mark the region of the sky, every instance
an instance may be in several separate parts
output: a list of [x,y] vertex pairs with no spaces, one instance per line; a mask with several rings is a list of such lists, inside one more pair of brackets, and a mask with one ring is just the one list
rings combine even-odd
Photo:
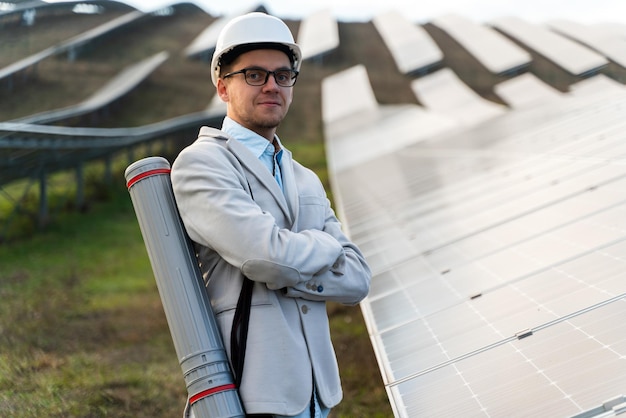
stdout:
[[[424,23],[435,17],[450,13],[454,13],[479,22],[487,22],[491,19],[501,16],[517,16],[535,24],[555,19],[566,19],[585,24],[602,23],[626,23],[626,0],[380,0],[376,1],[358,0],[317,0],[313,1],[281,0],[252,1],[248,0],[195,0],[196,4],[212,15],[229,15],[250,9],[262,4],[267,8],[269,13],[285,19],[293,18],[298,20],[310,13],[322,10],[328,10],[338,19],[344,21],[370,21],[375,14],[392,10],[399,11],[409,19],[417,23]],[[179,1],[165,0],[124,0],[124,2],[142,11],[151,11]]]

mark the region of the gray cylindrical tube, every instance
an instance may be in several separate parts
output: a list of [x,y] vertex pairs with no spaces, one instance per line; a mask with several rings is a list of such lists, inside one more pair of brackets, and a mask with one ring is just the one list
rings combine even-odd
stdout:
[[231,417],[245,417],[235,385],[219,330],[209,301],[193,247],[180,219],[171,186],[169,161],[161,157],[147,157],[132,164],[124,171],[127,185],[145,243],[177,355],[179,359],[188,391],[190,410],[196,418]]

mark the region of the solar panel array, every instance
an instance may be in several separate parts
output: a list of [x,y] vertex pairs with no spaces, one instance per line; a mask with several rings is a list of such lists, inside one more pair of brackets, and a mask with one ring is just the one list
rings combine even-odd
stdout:
[[[423,50],[399,42],[432,46],[419,26],[415,32],[398,15],[388,14],[374,22],[402,74],[431,70],[410,84],[420,104],[378,105],[363,64],[330,76],[322,83],[324,132],[337,209],[349,233],[364,252],[374,272],[371,293],[361,305],[394,414],[399,417],[597,416],[626,410],[626,224],[626,86],[603,75],[579,81],[566,93],[557,91],[528,72],[501,82],[493,90],[509,107],[486,101],[461,82],[449,68],[436,69],[442,63],[438,52],[424,61]],[[553,23],[553,28],[592,47],[596,52],[555,33],[514,19],[501,19],[491,23],[497,30],[450,14],[431,22],[450,35],[493,75],[516,74],[531,66],[531,55],[501,33],[505,33],[574,74],[588,75],[612,61],[619,65],[623,56],[615,41],[598,40],[626,36],[623,27],[607,25],[583,31],[569,24]],[[2,182],[29,174],[36,163],[59,169],[72,159],[59,157],[86,151],[94,155],[209,119],[223,117],[223,104],[213,101],[208,110],[143,127],[114,130],[3,124],[2,146],[7,152],[0,175]],[[214,49],[215,36],[223,20],[218,19],[185,50],[188,55],[206,56]],[[328,53],[336,48],[336,38],[329,42],[328,31],[315,35],[303,20],[302,43]],[[312,29],[324,23],[335,30],[337,23],[325,12],[311,16]],[[154,69],[165,57],[156,55],[147,65]],[[421,63],[408,69],[407,62]]]
[[334,176],[351,235],[364,251],[375,272],[371,293],[363,305],[384,378],[398,416],[511,416],[560,416],[577,413],[626,392],[626,252],[626,122],[623,117],[626,95],[609,103],[580,101],[547,118],[542,112],[506,115],[484,128],[443,139],[423,141],[345,170]]
[[67,119],[100,110],[128,93],[147,78],[164,62],[170,57],[168,51],[162,51],[131,65],[125,68],[107,83],[83,101],[75,105],[43,112],[8,121],[9,122],[17,122],[31,124],[48,124],[60,120]]
[[626,37],[614,32],[609,27],[585,25],[580,23],[564,20],[558,20],[547,23],[551,29],[585,45],[599,52],[605,56],[623,67],[626,66]]
[[514,17],[502,17],[493,20],[490,25],[507,34],[535,51],[539,54],[552,61],[573,75],[583,75],[594,72],[608,64],[608,60],[602,55],[579,43],[573,41],[543,26],[532,24],[522,19]]
[[531,55],[512,41],[492,28],[478,23],[467,18],[453,14],[438,16],[430,22],[444,31],[461,45],[488,70],[493,74],[512,73],[528,66],[531,61]]
[[[394,414],[398,417],[462,417],[612,416],[626,407],[626,117],[626,87],[602,75],[572,85],[569,92],[559,92],[528,72],[511,78],[495,89],[509,106],[485,119],[465,124],[455,117],[455,108],[419,100],[426,106],[374,104],[365,67],[358,66],[326,78],[322,86],[327,151],[337,209],[350,234],[367,258],[374,272],[370,294],[361,305]],[[466,86],[450,76],[432,94],[451,101]],[[413,81],[421,84],[444,69]],[[472,109],[473,99],[457,100]]]
[[[75,59],[80,49],[87,44],[116,30],[149,18],[148,15],[138,11],[133,11],[121,16],[120,16],[57,45],[53,46],[0,69],[0,80],[9,79],[17,73],[26,69],[49,57],[67,52],[69,59]],[[44,7],[54,9],[53,5],[42,2],[34,2],[39,4],[30,6]],[[27,7],[27,2],[17,8]]]
[[259,5],[254,7],[247,7],[244,9],[217,18],[199,34],[195,37],[189,45],[185,48],[184,52],[187,57],[197,57],[202,59],[205,61],[210,62],[216,46],[218,36],[223,27],[232,19],[242,14],[255,11],[267,13],[267,11],[263,5]]

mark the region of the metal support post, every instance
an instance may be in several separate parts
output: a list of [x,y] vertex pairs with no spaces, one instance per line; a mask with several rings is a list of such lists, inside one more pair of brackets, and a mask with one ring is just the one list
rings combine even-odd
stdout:
[[38,217],[39,227],[42,228],[47,224],[49,219],[48,202],[48,193],[46,172],[42,169],[39,174],[39,206]]

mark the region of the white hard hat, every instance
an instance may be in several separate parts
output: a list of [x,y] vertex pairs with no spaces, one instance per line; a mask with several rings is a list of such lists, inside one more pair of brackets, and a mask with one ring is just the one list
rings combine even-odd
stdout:
[[289,55],[294,69],[299,71],[301,63],[301,50],[295,42],[292,34],[286,24],[278,18],[261,12],[252,12],[237,17],[228,22],[219,34],[211,63],[211,76],[213,84],[217,86],[217,80],[219,76],[222,57],[229,52],[238,47],[243,47],[241,52],[254,49],[274,48],[282,50]]

